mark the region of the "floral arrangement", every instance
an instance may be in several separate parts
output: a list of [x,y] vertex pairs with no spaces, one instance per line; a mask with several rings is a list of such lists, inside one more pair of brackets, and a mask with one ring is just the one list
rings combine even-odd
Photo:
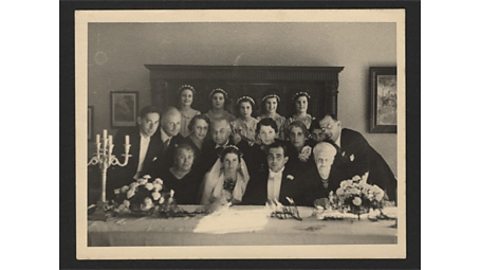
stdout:
[[113,213],[120,215],[129,215],[127,214],[140,215],[167,214],[175,213],[180,211],[175,201],[174,197],[175,191],[171,190],[167,192],[163,192],[163,180],[159,178],[150,181],[151,177],[150,175],[146,175],[130,184],[114,190],[114,202]]
[[372,210],[382,209],[385,199],[385,193],[381,188],[376,185],[367,184],[367,173],[361,177],[356,176],[351,179],[342,181],[339,188],[336,190],[335,195],[331,194],[329,200],[341,210],[358,215],[363,213],[367,213]]

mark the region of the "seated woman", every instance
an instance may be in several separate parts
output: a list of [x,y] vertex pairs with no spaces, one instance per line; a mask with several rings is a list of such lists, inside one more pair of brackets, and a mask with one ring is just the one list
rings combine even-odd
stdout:
[[308,193],[306,197],[307,205],[312,205],[316,199],[324,198],[328,198],[331,191],[335,192],[338,188],[341,181],[348,179],[348,169],[341,162],[341,161],[335,158],[339,148],[332,142],[327,140],[319,143],[313,148],[313,157],[316,166],[307,171],[306,172],[305,178],[308,182],[307,187]]
[[198,175],[191,169],[195,159],[194,149],[190,144],[182,143],[175,147],[174,151],[173,166],[157,175],[163,180],[164,191],[168,191],[171,189],[175,191],[175,197],[178,204],[197,204],[198,202],[199,186]]
[[250,178],[245,162],[243,161],[241,151],[235,146],[231,145],[224,148],[215,164],[214,164],[212,168],[205,176],[203,182],[203,192],[201,198],[201,203],[205,205],[213,203],[219,203],[224,204],[228,203],[237,204],[241,202]]

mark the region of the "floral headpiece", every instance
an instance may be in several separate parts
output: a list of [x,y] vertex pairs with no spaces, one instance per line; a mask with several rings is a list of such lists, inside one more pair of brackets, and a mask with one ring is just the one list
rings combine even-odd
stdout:
[[278,95],[274,94],[271,94],[267,95],[262,98],[262,102],[265,102],[267,99],[272,98],[276,98],[278,103],[279,101],[280,103],[280,97]]
[[228,94],[224,89],[220,88],[216,88],[214,89],[210,92],[209,96],[210,100],[214,94],[217,93],[222,93],[225,97],[226,99],[228,96]]
[[179,92],[183,92],[182,91],[187,89],[191,91],[195,94],[196,92],[195,88],[191,85],[188,84],[184,84],[182,85],[178,88]]
[[238,106],[241,102],[245,101],[249,101],[252,105],[255,105],[255,102],[253,98],[249,96],[243,96],[239,98],[238,98],[236,103],[237,103]]
[[304,96],[308,98],[306,99],[310,99],[311,98],[309,94],[308,93],[304,91],[302,91],[295,93],[295,95],[293,96],[293,100],[295,100],[299,97]]
[[229,152],[233,152],[239,155],[240,158],[244,157],[243,156],[242,152],[240,150],[237,146],[233,145],[228,145],[224,147],[219,156],[220,157],[224,156],[225,154]]

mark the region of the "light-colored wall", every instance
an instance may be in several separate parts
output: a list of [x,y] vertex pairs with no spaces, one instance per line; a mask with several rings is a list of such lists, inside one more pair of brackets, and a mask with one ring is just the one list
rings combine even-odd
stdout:
[[130,90],[139,92],[139,104],[140,108],[150,103],[150,92],[149,73],[143,64],[228,65],[268,65],[291,66],[345,66],[340,75],[338,102],[338,115],[344,126],[360,131],[373,146],[386,160],[396,175],[396,134],[368,134],[368,71],[370,66],[396,66],[396,41],[395,24],[389,23],[211,23],[115,24],[89,24],[89,105],[94,106],[94,130],[97,134],[102,128],[110,128],[110,91]]

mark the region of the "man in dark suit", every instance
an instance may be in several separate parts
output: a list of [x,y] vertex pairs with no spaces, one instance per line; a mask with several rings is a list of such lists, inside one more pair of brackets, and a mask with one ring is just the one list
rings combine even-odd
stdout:
[[179,110],[174,107],[168,107],[163,113],[161,119],[159,131],[155,135],[160,141],[160,151],[157,158],[152,166],[148,172],[153,177],[155,177],[162,174],[163,171],[168,169],[172,166],[173,162],[173,154],[175,146],[183,142],[184,141],[183,137],[179,134],[181,126],[181,114]]
[[160,120],[160,112],[155,106],[147,106],[141,110],[137,122],[137,126],[133,128],[121,129],[116,133],[113,154],[123,162],[124,147],[126,136],[129,136],[130,148],[130,156],[128,164],[124,167],[118,166],[112,166],[108,174],[109,178],[107,182],[107,191],[111,197],[113,189],[129,184],[150,170],[161,151],[161,142],[159,137],[154,135],[157,131]]
[[320,118],[319,123],[323,139],[328,139],[334,142],[340,149],[337,157],[341,162],[345,163],[352,175],[351,176],[357,175],[361,176],[369,171],[367,183],[375,184],[382,188],[386,193],[390,200],[396,201],[397,197],[397,181],[393,173],[383,158],[366,140],[359,132],[346,128],[342,128],[341,123],[333,114],[327,114]]
[[268,146],[267,162],[269,168],[267,173],[260,173],[252,176],[245,193],[243,203],[245,204],[264,205],[265,202],[278,200],[282,204],[287,205],[289,204],[286,197],[293,199],[297,205],[304,205],[304,199],[306,192],[305,185],[303,177],[299,177],[299,173],[288,165],[289,156],[288,158],[285,145],[281,142],[275,142]]
[[212,121],[210,128],[210,138],[206,141],[201,155],[198,160],[199,173],[204,174],[211,169],[214,164],[218,158],[221,152],[225,146],[229,145],[232,131],[231,127],[227,119],[219,119],[221,120]]

